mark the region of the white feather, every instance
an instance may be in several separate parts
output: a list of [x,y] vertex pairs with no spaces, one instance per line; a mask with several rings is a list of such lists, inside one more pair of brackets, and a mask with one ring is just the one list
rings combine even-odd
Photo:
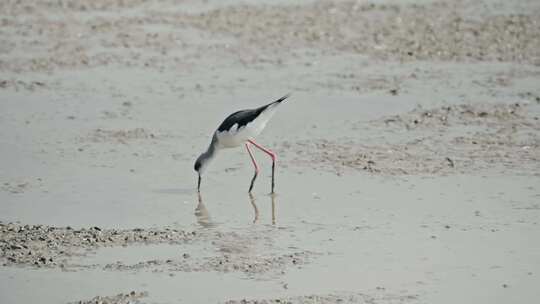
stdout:
[[228,131],[215,132],[218,139],[218,143],[220,148],[231,148],[239,146],[243,144],[248,140],[253,139],[261,133],[265,129],[266,125],[275,112],[276,109],[279,104],[273,104],[266,109],[254,120],[246,125],[242,127],[238,128],[238,124],[233,125]]

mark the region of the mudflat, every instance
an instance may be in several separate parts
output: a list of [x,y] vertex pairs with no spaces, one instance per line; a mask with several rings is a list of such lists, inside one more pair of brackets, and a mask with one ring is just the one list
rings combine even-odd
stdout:
[[[0,2],[0,303],[530,303],[540,298],[540,110],[540,1],[246,1],[130,1],[114,0],[80,1],[7,1]],[[241,148],[221,151],[205,175],[201,193],[197,194],[193,162],[210,142],[212,132],[227,115],[240,109],[257,107],[290,92],[291,96],[279,109],[257,141],[277,153],[276,194],[270,196],[270,161],[264,153],[254,155],[263,168],[251,196],[247,192],[253,171],[248,154]]]

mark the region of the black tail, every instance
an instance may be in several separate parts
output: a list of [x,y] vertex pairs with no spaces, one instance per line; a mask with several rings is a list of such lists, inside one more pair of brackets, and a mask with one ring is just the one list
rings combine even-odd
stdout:
[[286,94],[286,95],[271,103],[272,104],[276,103],[280,103],[285,100],[289,97],[290,97],[291,93],[290,93]]
[[275,101],[272,102],[257,109],[255,110],[259,112],[259,113],[265,110],[269,107],[275,104],[278,104],[287,99],[291,94],[292,93],[289,93]]

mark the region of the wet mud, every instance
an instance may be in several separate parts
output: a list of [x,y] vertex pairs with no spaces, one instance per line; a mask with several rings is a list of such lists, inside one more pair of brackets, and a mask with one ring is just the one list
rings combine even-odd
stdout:
[[[539,244],[531,241],[539,238],[540,158],[540,6],[539,1],[392,1],[178,1],[66,0],[54,1],[0,0],[0,295],[1,303],[445,303],[533,302],[538,298]],[[259,141],[278,153],[276,196],[269,196],[269,164],[263,155],[255,155],[262,168],[252,197],[246,193],[253,169],[244,151],[224,151],[207,172],[203,185],[204,203],[195,190],[194,160],[209,142],[211,133],[227,113],[244,108],[252,108],[292,91],[292,95],[267,126]]]
[[[74,229],[70,227],[54,227],[39,225],[22,225],[11,223],[0,223],[1,257],[4,266],[19,265],[23,266],[57,268],[67,271],[72,271],[84,269],[102,269],[108,271],[137,271],[141,270],[172,273],[177,272],[239,272],[247,275],[266,274],[270,272],[274,274],[284,273],[287,268],[300,266],[307,263],[317,255],[313,252],[298,251],[277,255],[268,248],[268,254],[263,256],[252,256],[250,249],[258,241],[256,236],[244,235],[232,232],[228,233],[205,231],[198,232],[194,231],[187,232],[172,228],[156,229],[143,229],[139,228],[127,230],[113,229],[103,229],[99,227],[94,227],[86,229]],[[156,244],[183,245],[178,248],[178,252],[167,259],[155,259],[129,264],[120,261],[112,263],[96,264],[81,264],[73,261],[72,257],[82,257],[94,254],[101,248],[112,247],[126,247],[138,245],[154,245]],[[181,253],[181,248],[187,247],[196,242],[213,243],[218,249],[215,255],[200,257],[194,254]]]
[[281,143],[281,154],[295,154],[291,164],[310,166],[316,165],[339,175],[351,170],[366,171],[372,174],[391,175],[437,175],[460,174],[489,170],[500,174],[525,171],[531,175],[538,176],[540,172],[540,104],[534,101],[529,103],[499,104],[472,104],[452,105],[429,109],[419,107],[407,113],[385,117],[372,121],[352,124],[352,132],[362,132],[366,130],[381,136],[371,140],[359,137],[360,141],[350,138],[311,140]]

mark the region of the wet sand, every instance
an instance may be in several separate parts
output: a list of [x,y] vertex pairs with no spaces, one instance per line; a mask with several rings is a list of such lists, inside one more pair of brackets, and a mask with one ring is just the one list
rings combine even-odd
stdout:
[[[495,303],[532,302],[539,297],[540,247],[540,144],[540,5],[535,1],[298,1],[293,4],[283,1],[135,1],[101,0],[88,3],[81,1],[5,1],[0,4],[0,278],[0,303]],[[255,155],[263,169],[251,197],[247,192],[253,169],[243,149],[224,150],[207,170],[201,196],[196,195],[193,161],[209,142],[211,133],[229,112],[262,104],[289,92],[293,93],[257,141],[278,152],[277,194],[270,197],[270,163],[264,154]]]

